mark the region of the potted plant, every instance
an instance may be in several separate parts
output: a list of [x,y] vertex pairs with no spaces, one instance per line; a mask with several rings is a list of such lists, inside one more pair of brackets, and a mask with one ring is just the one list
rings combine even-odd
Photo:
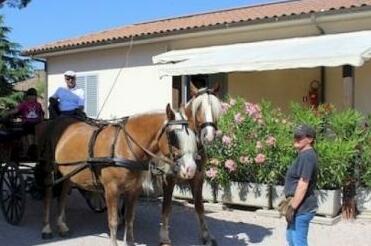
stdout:
[[369,115],[366,123],[365,124],[365,140],[362,146],[362,151],[361,160],[359,164],[359,185],[356,191],[356,198],[357,208],[359,212],[363,213],[367,213],[371,214],[371,131],[370,127],[371,121],[371,115]]

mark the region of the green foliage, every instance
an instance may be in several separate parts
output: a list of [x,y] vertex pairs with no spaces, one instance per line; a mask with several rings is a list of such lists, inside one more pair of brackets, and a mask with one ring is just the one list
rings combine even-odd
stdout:
[[359,112],[349,109],[338,113],[332,105],[320,105],[316,110],[296,104],[291,104],[291,110],[289,114],[283,114],[279,109],[272,107],[271,103],[263,101],[258,105],[246,102],[241,98],[236,99],[229,99],[229,103],[224,103],[225,112],[218,123],[219,130],[217,139],[207,150],[210,158],[207,168],[207,178],[211,181],[226,185],[231,181],[244,182],[253,182],[269,184],[283,184],[287,169],[294,160],[297,154],[293,146],[292,131],[296,125],[305,123],[314,127],[317,134],[315,149],[319,157],[318,188],[323,189],[334,189],[342,187],[349,178],[354,176],[355,166],[361,163],[364,170],[363,182],[371,185],[371,138],[368,130],[363,127],[364,118]]
[[46,93],[46,81],[38,80],[38,81],[36,85],[36,89],[38,93],[38,96],[41,96]]
[[1,9],[4,5],[4,3],[10,7],[13,7],[21,9],[22,8],[26,7],[31,1],[32,0],[0,0],[0,7]]
[[22,92],[14,92],[9,95],[5,97],[0,97],[0,108],[3,112],[3,110],[7,110],[13,108],[23,99],[24,95],[24,93]]
[[371,187],[371,128],[370,130],[371,124],[371,115],[369,115],[367,120],[365,124],[365,130],[364,137],[365,135],[365,140],[361,147],[362,147],[362,154],[360,160],[361,158],[359,165],[360,181],[361,185],[369,187]]
[[[284,179],[284,173],[295,154],[294,150],[291,146],[291,124],[279,109],[273,109],[271,103],[264,101],[259,105],[246,102],[241,98],[230,99],[229,103],[225,103],[226,111],[219,121],[218,126],[220,130],[219,137],[215,140],[214,144],[208,147],[208,155],[214,158],[210,159],[209,167],[211,170],[208,174],[210,180],[225,185],[232,181],[245,181],[269,184],[283,183]],[[210,177],[213,171],[217,173],[216,177]]]
[[346,141],[340,138],[330,139],[324,138],[316,144],[316,150],[319,156],[319,169],[317,186],[322,189],[336,189],[342,187],[342,186],[349,175],[348,170],[357,152],[356,146],[358,144],[356,140]]
[[0,58],[1,56],[0,65],[0,108],[6,108],[15,104],[20,96],[20,94],[13,91],[12,88],[12,84],[15,82],[21,81],[29,78],[32,72],[31,64],[29,59],[22,58],[20,55],[20,47],[19,45],[8,40],[7,36],[10,31],[10,28],[4,26],[3,18],[4,17],[0,16]]

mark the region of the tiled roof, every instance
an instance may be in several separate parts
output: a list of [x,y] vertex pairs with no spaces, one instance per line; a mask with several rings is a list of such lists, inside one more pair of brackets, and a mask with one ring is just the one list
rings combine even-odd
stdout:
[[293,18],[312,13],[330,13],[335,11],[353,9],[365,8],[371,6],[371,0],[297,0],[293,1],[289,1],[237,8],[206,13],[186,16],[136,24],[107,30],[69,39],[61,40],[23,51],[25,55],[34,55],[62,50],[121,42],[128,41],[133,35],[134,39],[148,38],[175,34],[177,33],[203,30],[206,28],[221,28],[226,25],[243,24],[249,24],[249,22],[257,22],[263,20],[268,20],[274,18],[292,17]]

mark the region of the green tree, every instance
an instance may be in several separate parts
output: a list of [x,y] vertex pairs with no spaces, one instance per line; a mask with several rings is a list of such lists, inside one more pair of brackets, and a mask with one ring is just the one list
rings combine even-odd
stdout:
[[23,8],[27,6],[31,1],[32,0],[0,0],[0,8],[4,6],[4,4],[6,4],[10,7]]
[[7,35],[10,33],[11,29],[4,25],[3,16],[0,16],[0,58],[1,56],[0,65],[0,108],[4,108],[12,106],[16,103],[15,99],[20,97],[13,95],[15,93],[12,88],[12,84],[16,82],[24,80],[30,77],[32,70],[30,60],[25,58],[21,57],[20,52],[20,45],[9,40]]

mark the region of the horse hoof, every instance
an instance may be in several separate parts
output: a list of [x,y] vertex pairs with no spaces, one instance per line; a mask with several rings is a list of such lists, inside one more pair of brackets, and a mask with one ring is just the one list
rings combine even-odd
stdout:
[[214,239],[211,240],[211,245],[213,246],[217,246],[218,245],[216,240]]
[[124,246],[135,246],[135,243],[131,242],[124,242]]
[[53,234],[51,233],[42,233],[41,236],[43,240],[44,238],[44,240],[53,238]]
[[203,241],[203,245],[206,246],[217,246],[218,245],[215,239],[211,238],[213,239],[205,240],[201,240]]
[[171,242],[169,241],[165,241],[167,242],[162,242],[161,241],[160,246],[171,246]]
[[72,236],[71,235],[71,231],[69,230],[67,231],[63,231],[65,232],[60,231],[59,234],[59,236],[63,238],[68,237]]

